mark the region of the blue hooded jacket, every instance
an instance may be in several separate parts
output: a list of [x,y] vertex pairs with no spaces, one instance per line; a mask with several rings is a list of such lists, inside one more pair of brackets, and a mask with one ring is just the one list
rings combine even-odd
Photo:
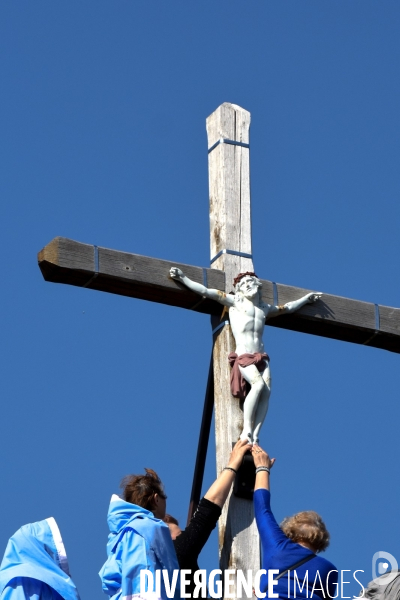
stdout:
[[[152,572],[155,582],[155,571],[164,569],[168,570],[169,582],[172,581],[173,571],[179,569],[175,551],[168,526],[162,521],[154,517],[153,513],[141,507],[123,500],[116,495],[112,495],[107,519],[110,531],[107,547],[108,559],[102,568],[99,574],[102,581],[102,589],[114,600],[120,600],[129,599],[133,596],[138,596],[140,592],[140,570],[146,569]],[[161,598],[167,600],[166,590],[161,575],[161,587],[160,592]],[[175,594],[175,598],[179,598],[179,577]],[[156,594],[146,596],[155,598]]]
[[9,540],[0,568],[0,600],[80,600],[77,590],[69,575],[68,562],[60,532],[55,521],[52,517],[36,523],[24,525]]

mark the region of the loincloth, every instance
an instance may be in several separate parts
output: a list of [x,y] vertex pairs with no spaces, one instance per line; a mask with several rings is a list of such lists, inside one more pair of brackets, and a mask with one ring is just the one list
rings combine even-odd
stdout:
[[255,354],[246,353],[239,356],[233,352],[227,357],[232,368],[230,381],[231,387],[231,392],[233,396],[241,399],[245,398],[250,390],[251,386],[244,378],[240,371],[239,366],[246,367],[254,364],[257,368],[259,372],[263,371],[266,367],[265,362],[270,360],[268,355],[265,353],[253,353]]

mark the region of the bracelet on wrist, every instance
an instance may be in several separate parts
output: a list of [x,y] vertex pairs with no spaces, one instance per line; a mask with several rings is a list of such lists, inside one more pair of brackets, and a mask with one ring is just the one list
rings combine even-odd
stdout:
[[270,468],[266,466],[261,466],[257,468],[256,469],[256,474],[260,472],[265,471],[269,473],[270,473]]
[[227,467],[229,466],[226,467],[225,466],[223,470],[228,470],[233,472],[233,473],[237,474],[237,470],[231,467]]

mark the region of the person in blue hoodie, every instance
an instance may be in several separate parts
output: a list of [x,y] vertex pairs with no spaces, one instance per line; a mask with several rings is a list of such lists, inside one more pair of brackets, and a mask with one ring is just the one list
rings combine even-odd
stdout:
[[[166,496],[160,479],[152,469],[146,469],[146,475],[133,476],[133,484],[137,493],[129,502],[116,495],[112,495],[107,518],[110,531],[107,547],[108,558],[99,573],[103,590],[113,600],[131,600],[135,598],[155,599],[180,598],[179,567],[169,528],[162,520],[165,516],[166,508]],[[149,590],[145,594],[141,594],[140,575],[143,570],[151,571],[156,584],[156,570],[161,573],[159,589]],[[172,583],[173,579],[177,582],[175,593],[167,592],[161,570],[166,570],[168,575],[168,584]]]
[[51,517],[42,521],[25,525],[18,530],[9,540],[0,568],[0,600],[79,600],[79,594],[69,574],[67,557],[59,529],[55,520]]

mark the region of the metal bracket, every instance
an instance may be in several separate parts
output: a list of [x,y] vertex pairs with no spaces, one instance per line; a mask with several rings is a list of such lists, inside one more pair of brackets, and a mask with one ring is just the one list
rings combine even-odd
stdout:
[[212,335],[213,335],[218,331],[224,327],[226,325],[230,325],[230,322],[227,320],[221,323],[216,327],[212,330]]
[[94,250],[94,269],[95,271],[93,275],[82,287],[86,288],[87,287],[96,279],[99,273],[99,255],[98,248],[96,245],[93,246]]
[[229,254],[251,259],[253,258],[252,254],[245,253],[237,251],[227,249],[223,249],[214,256],[210,261],[210,265],[215,261],[223,254]]
[[213,357],[211,352],[211,357],[206,391],[201,425],[195,466],[192,487],[187,524],[188,525],[199,503],[201,495],[201,491],[206,460],[208,444],[214,404],[214,384]]
[[210,147],[208,151],[208,154],[213,150],[220,144],[226,144],[239,146],[250,149],[250,145],[246,143],[227,139],[225,138],[220,138],[217,142]]
[[203,273],[203,283],[204,287],[208,287],[207,273],[207,269],[205,268],[202,269]]
[[274,282],[272,282],[273,290],[273,304],[276,306],[278,306],[278,293],[277,284]]

